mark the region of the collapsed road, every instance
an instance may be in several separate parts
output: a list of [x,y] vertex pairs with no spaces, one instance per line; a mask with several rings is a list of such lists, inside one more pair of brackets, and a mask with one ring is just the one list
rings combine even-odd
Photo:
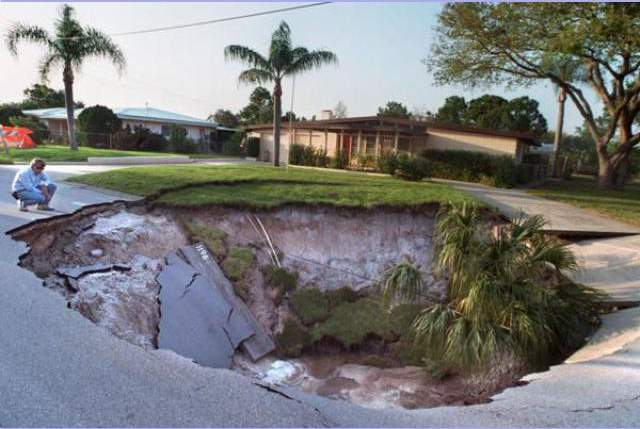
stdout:
[[161,312],[158,346],[172,350],[201,364],[218,368],[230,368],[235,351],[240,346],[255,361],[275,350],[275,345],[270,337],[258,323],[243,302],[237,298],[229,281],[224,275],[213,257],[202,242],[182,248],[166,257],[167,264],[159,275]]

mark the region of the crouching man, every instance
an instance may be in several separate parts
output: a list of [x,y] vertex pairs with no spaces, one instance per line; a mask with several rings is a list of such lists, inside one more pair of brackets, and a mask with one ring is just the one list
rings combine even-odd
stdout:
[[49,204],[57,188],[57,187],[48,177],[44,172],[45,164],[44,160],[39,158],[35,158],[31,161],[30,166],[21,171],[17,172],[14,178],[12,186],[12,194],[17,200],[18,209],[21,211],[27,211],[27,206],[36,204],[38,210],[53,211]]

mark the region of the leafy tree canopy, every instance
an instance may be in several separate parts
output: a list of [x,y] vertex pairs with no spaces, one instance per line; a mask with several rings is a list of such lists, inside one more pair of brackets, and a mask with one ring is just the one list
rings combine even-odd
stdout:
[[[59,107],[65,107],[65,95],[63,90],[56,90],[47,86],[46,84],[42,84],[36,83],[23,91],[25,98],[21,103],[22,109],[26,110]],[[76,101],[74,104],[75,108],[81,108],[85,106],[82,102]]]
[[3,104],[0,104],[0,125],[4,125],[6,126],[11,125],[10,119],[13,117],[20,117],[24,116],[23,111],[22,113],[21,106],[17,103],[7,103]]
[[435,120],[442,123],[459,124],[463,124],[466,122],[467,104],[464,97],[458,96],[451,96],[446,98],[443,106],[438,109],[435,116]]
[[388,101],[385,107],[378,107],[378,116],[392,117],[399,118],[410,118],[411,114],[407,108],[401,103],[394,101]]
[[[599,161],[600,187],[607,188],[621,186],[619,169],[625,169],[631,149],[640,142],[640,130],[633,126],[640,110],[640,3],[452,3],[445,5],[439,17],[438,35],[429,58],[425,60],[429,70],[433,71],[437,82],[443,84],[461,83],[467,86],[505,84],[509,86],[530,85],[542,80],[552,83],[563,90],[583,117],[596,144]],[[584,92],[585,86],[593,90],[611,117],[604,130],[597,127],[594,107]],[[620,144],[614,152],[608,151],[608,144],[617,131]],[[564,73],[561,64],[571,64],[572,73]]]
[[218,124],[226,127],[235,128],[240,124],[240,117],[229,110],[223,109],[218,109],[212,116],[214,122]]
[[247,125],[269,123],[273,120],[273,101],[270,93],[266,88],[259,86],[254,89],[249,98],[249,104],[242,109],[239,113],[241,123]]
[[467,103],[464,97],[456,96],[449,97],[445,100],[445,104],[439,109],[435,117],[437,122],[467,125],[499,130],[530,132],[541,137],[547,130],[546,120],[539,110],[539,105],[537,101],[525,96],[508,100],[496,95],[486,94]]

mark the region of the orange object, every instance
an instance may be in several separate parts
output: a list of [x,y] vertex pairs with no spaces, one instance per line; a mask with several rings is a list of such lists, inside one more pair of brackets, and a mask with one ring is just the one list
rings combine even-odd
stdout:
[[9,127],[0,125],[1,130],[4,138],[9,147],[15,147],[23,149],[34,148],[35,144],[29,135],[34,133],[29,128],[23,127]]

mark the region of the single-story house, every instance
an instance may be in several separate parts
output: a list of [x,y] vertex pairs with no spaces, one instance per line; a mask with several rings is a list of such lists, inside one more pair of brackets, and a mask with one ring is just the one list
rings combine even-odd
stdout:
[[[169,137],[171,126],[175,125],[184,127],[187,131],[187,136],[194,141],[206,141],[213,143],[219,140],[219,133],[232,131],[236,130],[220,126],[214,122],[149,107],[141,108],[125,108],[113,109],[114,113],[122,120],[123,129],[127,125],[132,129],[139,126],[146,128],[155,133]],[[49,130],[53,135],[64,136],[67,132],[67,120],[66,111],[64,107],[22,111],[26,115],[34,117],[46,124]],[[83,109],[75,109],[74,115],[76,119]]]
[[[347,155],[351,161],[362,155],[379,156],[382,152],[407,153],[416,154],[425,149],[478,151],[494,155],[509,155],[519,164],[531,146],[540,146],[534,136],[528,133],[502,131],[455,125],[448,125],[416,120],[373,116],[366,117],[334,118],[289,123],[283,121],[281,129],[280,161],[284,163],[288,162],[290,144],[311,145],[326,152],[327,156],[334,157],[339,152]],[[273,157],[273,124],[263,124],[245,127],[249,137],[260,137],[260,158],[264,161],[271,161]],[[330,112],[323,111],[322,117],[332,116]]]

